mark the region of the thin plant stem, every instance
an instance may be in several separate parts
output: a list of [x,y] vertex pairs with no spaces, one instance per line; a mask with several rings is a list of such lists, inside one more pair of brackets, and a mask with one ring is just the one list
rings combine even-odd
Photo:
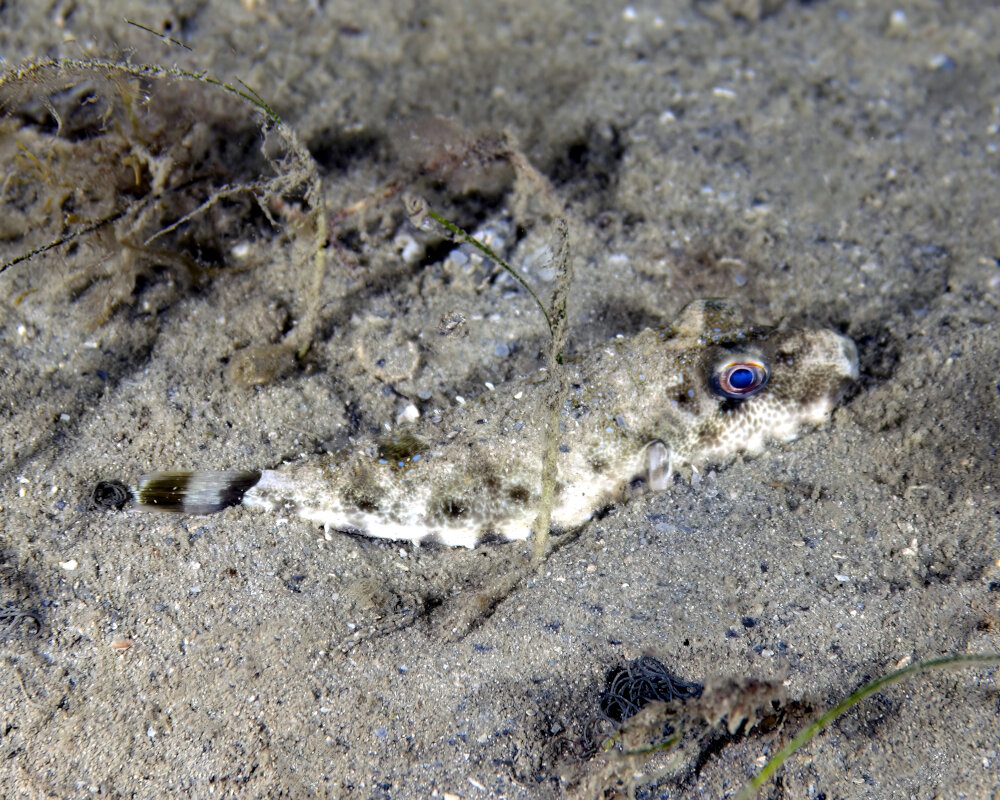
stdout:
[[539,308],[547,324],[551,336],[555,336],[556,331],[543,303],[524,278],[508,263],[485,244],[476,239],[464,230],[432,209],[427,207],[427,214],[439,224],[446,228],[451,234],[475,247],[499,265],[507,272],[527,291]]
[[1000,653],[957,654],[916,662],[863,685],[846,698],[829,709],[800,732],[768,761],[759,773],[746,783],[735,800],[751,800],[768,779],[798,750],[842,714],[869,696],[910,676],[936,669],[960,666],[1000,664]]

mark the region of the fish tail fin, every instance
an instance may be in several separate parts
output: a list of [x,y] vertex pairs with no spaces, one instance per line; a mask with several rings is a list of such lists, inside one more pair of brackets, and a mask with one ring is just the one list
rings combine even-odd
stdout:
[[143,475],[134,487],[114,481],[101,481],[95,488],[93,494],[93,504],[99,507],[121,509],[128,505],[145,510],[156,510],[190,514],[210,514],[241,503],[245,493],[261,479],[260,471],[219,470],[207,471],[181,471],[159,472]]

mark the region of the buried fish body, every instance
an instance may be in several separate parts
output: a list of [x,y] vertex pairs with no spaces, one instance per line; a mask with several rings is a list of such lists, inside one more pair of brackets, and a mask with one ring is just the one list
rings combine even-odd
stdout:
[[[641,488],[664,490],[676,471],[690,473],[711,464],[723,464],[739,454],[757,455],[770,441],[791,441],[803,430],[823,423],[858,375],[857,349],[851,340],[828,329],[757,326],[746,319],[735,304],[721,300],[700,300],[686,305],[672,325],[616,340],[564,365],[570,392],[560,407],[556,491],[551,519],[555,529],[577,528],[604,507]],[[326,532],[347,531],[379,538],[472,547],[485,540],[520,540],[529,537],[539,504],[546,421],[560,394],[557,382],[541,371],[456,408],[450,417],[416,420],[393,435],[358,440],[338,452],[284,464],[273,470],[162,472],[143,476],[135,486],[125,487],[119,505],[203,515],[236,504],[299,516],[323,526]]]

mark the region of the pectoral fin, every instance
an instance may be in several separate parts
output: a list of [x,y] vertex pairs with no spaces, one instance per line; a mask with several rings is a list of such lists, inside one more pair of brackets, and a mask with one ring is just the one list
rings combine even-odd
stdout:
[[666,444],[658,439],[647,444],[645,452],[646,476],[649,489],[653,491],[662,491],[666,489],[673,474],[673,463],[672,452]]

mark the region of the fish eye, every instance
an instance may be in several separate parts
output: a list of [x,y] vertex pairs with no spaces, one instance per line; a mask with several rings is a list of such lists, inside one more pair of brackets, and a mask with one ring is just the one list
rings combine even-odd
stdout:
[[744,399],[757,393],[766,385],[769,375],[766,365],[758,361],[743,359],[725,361],[715,369],[711,382],[713,391],[720,396],[733,399]]

